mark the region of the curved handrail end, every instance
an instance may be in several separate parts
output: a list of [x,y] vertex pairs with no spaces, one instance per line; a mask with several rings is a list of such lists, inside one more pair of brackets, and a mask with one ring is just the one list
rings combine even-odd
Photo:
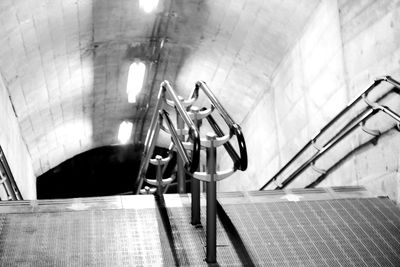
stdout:
[[374,82],[379,82],[379,83],[383,81],[387,81],[393,78],[390,77],[392,76],[386,75],[378,77],[377,76],[374,80]]
[[190,163],[190,166],[188,166],[188,170],[192,173],[196,171],[197,171],[200,161],[200,151],[201,147],[200,140],[200,135],[197,129],[198,128],[192,127],[189,128],[189,135],[192,140],[193,144],[192,157],[192,159]]
[[240,157],[239,162],[238,166],[239,165],[238,169],[242,170],[240,171],[244,171],[247,169],[248,163],[247,150],[245,141],[243,133],[239,124],[233,123],[230,129],[234,134],[237,138],[239,149]]

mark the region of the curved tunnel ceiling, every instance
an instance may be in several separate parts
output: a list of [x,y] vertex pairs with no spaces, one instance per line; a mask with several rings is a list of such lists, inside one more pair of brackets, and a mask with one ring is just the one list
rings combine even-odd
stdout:
[[[170,80],[182,95],[187,96],[197,80],[205,80],[239,123],[245,117],[250,107],[264,90],[268,89],[271,76],[286,53],[300,35],[308,19],[320,0],[283,1],[279,0],[258,1],[254,0],[161,0],[157,12],[145,14],[139,7],[138,1],[126,0],[44,0],[26,1],[2,0],[0,4],[1,19],[0,34],[0,74],[8,90],[25,141],[33,161],[35,174],[39,175],[63,161],[86,150],[104,145],[115,144],[119,122],[124,119],[131,119],[136,123],[134,141],[142,141],[145,135],[160,82],[165,79]],[[144,89],[136,104],[128,104],[126,93],[126,83],[128,67],[135,58],[147,63],[148,71]]]

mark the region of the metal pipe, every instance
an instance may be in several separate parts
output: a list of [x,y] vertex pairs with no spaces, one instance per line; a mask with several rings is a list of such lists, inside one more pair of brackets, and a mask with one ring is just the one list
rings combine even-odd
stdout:
[[[338,161],[328,168],[325,173],[319,176],[313,181],[304,187],[305,188],[313,188],[323,181],[331,171],[335,169],[342,164],[347,159],[352,155],[358,151],[360,151],[364,148],[371,143],[375,145],[377,140],[378,136],[373,136],[375,137],[368,140],[368,141],[363,143],[354,149],[349,152],[343,157]],[[393,127],[388,129],[381,133],[381,135],[382,135],[386,134],[394,129],[399,129],[395,126]]]
[[181,103],[181,102],[179,98],[172,87],[168,81],[163,81],[161,84],[162,87],[166,89],[167,93],[168,92],[175,104],[175,107],[178,112],[186,124],[187,125],[188,125],[190,129],[191,127],[195,128],[195,126],[193,122]]
[[392,84],[394,86],[400,89],[400,82],[397,81],[390,76],[386,76],[384,77],[387,82]]
[[[143,184],[144,176],[146,175],[150,159],[153,153],[156,141],[151,141],[148,147],[148,149],[145,155],[143,156],[140,167],[137,180],[137,187],[136,194],[139,194],[141,188]],[[160,126],[162,123],[162,118],[161,120],[159,119],[154,129],[154,136],[159,134]],[[159,114],[158,111],[157,114]]]
[[[199,180],[192,177],[191,178],[191,224],[193,225],[197,225],[201,223],[200,216],[200,182]],[[192,106],[190,110],[194,115],[194,119],[193,121],[197,128],[200,134],[201,119],[200,121],[198,117],[199,116],[197,116],[200,110],[198,107]],[[198,166],[198,171],[200,170],[200,166]]]
[[[14,190],[13,189],[11,182],[10,184],[10,179],[7,172],[5,167],[3,163],[3,158],[0,163],[0,176],[2,179],[2,183],[4,187],[6,193],[9,200],[18,200],[17,196]],[[1,156],[3,156],[2,154]]]
[[167,37],[168,30],[170,25],[171,16],[165,16],[165,12],[170,14],[173,10],[173,1],[169,1],[169,5],[164,5],[163,12],[159,12],[156,16],[156,18],[152,28],[150,39],[152,46],[152,53],[150,59],[152,63],[149,70],[150,71],[152,66],[154,66],[153,76],[149,88],[149,92],[148,96],[146,100],[145,111],[142,117],[139,138],[142,139],[144,127],[149,109],[149,104],[153,95],[153,91],[155,87],[156,80],[162,60],[163,49],[165,40]]
[[160,114],[164,119],[171,134],[171,137],[176,147],[178,153],[181,157],[185,165],[189,165],[190,163],[187,153],[185,149],[180,141],[178,137],[178,135],[169,117],[168,113],[164,110],[163,109],[160,113]]
[[[361,120],[358,120],[357,123],[352,122],[347,124],[339,130],[339,134],[328,140],[321,151],[316,153],[307,161],[288,177],[290,183],[294,177],[302,173],[306,167],[321,156],[331,148],[331,146],[339,142],[344,136],[348,134],[352,131],[362,122],[363,122],[369,118],[374,114],[379,111],[381,111],[387,114],[391,117],[398,122],[400,122],[400,116],[389,108],[378,104],[373,106],[376,109],[368,109],[365,113],[361,113],[364,115]],[[262,190],[274,179],[270,179],[260,190]],[[287,184],[285,182],[275,189],[286,187]],[[286,164],[289,165],[293,162],[295,158],[300,152]],[[282,172],[282,168],[273,178],[275,178]],[[351,125],[354,125],[347,132],[346,129]],[[340,133],[344,132],[344,134],[340,134]]]
[[207,134],[207,139],[211,141],[211,146],[207,148],[207,172],[210,176],[210,180],[207,184],[207,215],[206,222],[207,220],[206,231],[207,238],[206,257],[206,261],[209,263],[215,263],[216,261],[216,206],[216,183],[215,179],[216,173],[216,147],[214,147],[212,140],[215,140],[217,136],[213,133],[211,134]]
[[[183,160],[181,157],[180,153],[178,154],[177,163],[177,179],[178,189],[178,193],[186,193],[186,185],[185,180],[186,182],[186,176],[184,164]],[[182,118],[178,112],[177,111],[176,118],[177,124],[177,128],[178,130],[182,130],[185,128],[183,119]],[[182,134],[178,134],[177,138],[181,141],[185,141],[185,136]],[[178,131],[181,132],[183,131]]]
[[[224,146],[229,155],[233,161],[235,166],[235,168],[239,169],[240,167],[240,158],[233,147],[230,142],[228,142],[224,144]],[[208,117],[207,115],[207,120],[214,131],[217,135],[217,136],[221,137],[225,135],[225,134],[221,128],[219,126],[215,120],[210,114]]]
[[400,117],[397,113],[393,111],[388,107],[384,106],[379,106],[380,110],[388,115],[398,122],[400,122]]
[[[260,190],[264,190],[271,182],[275,180],[300,156],[304,153],[304,151],[310,147],[310,145],[314,144],[314,139],[310,139],[302,149],[295,154],[272,178],[259,189]],[[344,131],[349,127],[353,125],[354,125],[354,121],[351,121],[347,123],[338,131],[340,133]],[[318,149],[316,150],[320,150],[325,146],[329,144],[329,143],[333,141],[341,135],[339,134],[338,134],[326,141],[322,148]],[[354,119],[356,119],[356,120],[360,117],[365,114],[365,112],[369,111],[371,109],[367,109]]]
[[11,184],[10,183],[9,179],[6,179],[3,184],[7,195],[10,201],[11,200],[18,200],[14,191],[12,188]]
[[155,112],[153,113],[147,135],[144,143],[144,146],[147,147],[149,143],[152,136],[152,135],[148,134],[151,133],[153,131],[157,123],[158,117],[158,111],[162,109],[164,103],[165,95],[165,90],[161,85],[160,88],[157,98],[157,100],[155,108]]
[[197,100],[199,96],[199,87],[197,86],[195,86],[192,92],[193,93],[191,93],[189,98],[192,99]]
[[0,146],[0,163],[1,165],[0,172],[2,171],[5,176],[4,177],[5,179],[4,184],[5,188],[7,186],[9,191],[9,195],[12,199],[13,200],[23,200],[22,196],[15,181],[10,168],[6,159],[5,155],[3,151]]
[[200,136],[196,127],[180,101],[179,98],[167,80],[161,83],[162,87],[166,89],[171,97],[175,104],[176,109],[181,116],[183,120],[189,128],[189,138],[193,141],[192,161],[186,161],[186,167],[190,173],[196,171],[199,163],[200,155]]
[[[272,181],[276,180],[279,175],[285,170],[314,142],[329,128],[345,114],[349,109],[355,105],[355,103],[366,97],[369,92],[382,82],[385,81],[393,85],[398,88],[400,88],[400,83],[395,80],[389,76],[383,76],[385,77],[378,78],[366,89],[357,96],[344,108],[329,122],[312,138],[285,164],[277,173],[262,186],[259,190],[264,190]],[[345,130],[351,123],[351,122],[342,127],[340,131]],[[324,146],[331,142],[334,138],[329,139]],[[396,119],[395,117],[392,118]]]
[[159,121],[159,110],[162,109],[165,97],[165,89],[161,86],[157,97],[157,101],[155,111],[152,116],[152,117],[146,138],[144,144],[144,149],[142,155],[142,159],[139,170],[136,182],[137,189],[135,194],[138,194],[143,184],[143,178],[146,174],[150,158],[152,154],[154,148],[156,135],[158,136],[159,129],[160,125],[158,119]]
[[196,87],[198,87],[202,89],[203,91],[207,96],[210,101],[219,112],[225,121],[228,125],[230,127],[235,123],[233,120],[221,104],[207,85],[204,81],[199,81],[196,83]]
[[298,168],[286,179],[281,183],[281,185],[276,187],[275,189],[283,189],[289,184],[300,174],[313,162],[320,158],[321,156],[327,152],[336,144],[358,127],[360,122],[367,120],[377,112],[376,110],[370,110],[365,114],[359,122],[354,124],[352,127],[343,132],[339,133],[339,135],[332,139],[334,140],[328,144],[321,149],[321,150],[316,152],[311,158],[304,163]]
[[4,178],[2,172],[1,174],[1,169],[0,172],[0,178],[1,176],[0,184],[2,185],[7,196],[7,200],[12,199],[12,197],[9,192],[10,189],[9,188],[7,185],[7,179],[4,175]]
[[[234,135],[237,137],[240,155],[240,160],[235,160],[235,155],[232,148],[229,148],[230,144],[224,145],[224,146],[228,153],[231,157],[235,164],[235,168],[239,169],[243,171],[247,169],[247,151],[244,139],[243,134],[239,125],[235,123],[228,113],[205,82],[203,81],[198,81],[195,86],[195,88],[201,88],[206,95],[213,106],[217,109],[221,116],[227,124],[230,130],[230,136]],[[214,118],[209,119],[210,115],[207,118],[211,126],[216,125]],[[214,123],[210,122],[214,120]]]
[[270,179],[259,189],[260,191],[263,190],[280,175],[284,171],[304,152],[310,146],[312,142],[312,140],[309,140],[306,145],[301,148],[301,150],[296,153],[282,168],[280,168],[278,172]]
[[[233,160],[235,169],[238,169],[244,171],[247,169],[247,150],[243,135],[240,128],[237,124],[233,124],[232,127],[238,140],[238,144],[240,153],[240,158],[239,156],[233,147],[230,142],[225,143],[224,146],[225,149],[228,153],[232,160]],[[224,133],[215,120],[210,114],[207,118],[207,119],[210,125],[213,129],[217,136],[221,137],[225,135]]]
[[198,225],[201,223],[200,214],[201,216],[200,209],[200,181],[192,177],[191,180],[191,197],[192,195],[191,204],[191,224],[194,225]]
[[162,177],[162,156],[158,155],[156,155],[157,164],[156,169],[156,181],[158,182],[157,187],[157,192],[161,200],[163,192]]

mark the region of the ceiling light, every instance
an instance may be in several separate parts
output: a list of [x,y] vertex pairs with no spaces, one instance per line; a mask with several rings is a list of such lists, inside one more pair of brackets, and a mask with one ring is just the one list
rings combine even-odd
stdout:
[[136,97],[142,89],[145,75],[146,67],[144,63],[142,62],[134,62],[130,65],[128,75],[127,86],[128,102],[131,103],[135,103],[136,101]]
[[139,3],[140,7],[147,13],[149,13],[155,9],[157,7],[159,0],[140,0]]
[[121,144],[126,144],[130,139],[132,131],[133,126],[132,122],[127,121],[123,121],[119,126],[118,139]]

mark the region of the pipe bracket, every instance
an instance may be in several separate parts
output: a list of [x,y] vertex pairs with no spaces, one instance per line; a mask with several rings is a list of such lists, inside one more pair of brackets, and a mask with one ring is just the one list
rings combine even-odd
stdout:
[[225,135],[221,137],[215,137],[215,139],[206,139],[202,138],[201,141],[201,146],[205,147],[209,147],[213,146],[214,147],[218,147],[224,144],[230,140],[231,136],[229,135]]
[[142,194],[154,194],[156,192],[156,188],[151,188],[147,186],[146,186],[142,189],[140,189],[139,193]]
[[160,157],[162,156],[157,155],[155,159],[150,159],[150,163],[154,165],[164,165],[170,161],[172,157],[171,154],[168,157],[164,158]]
[[311,168],[312,169],[316,172],[320,174],[326,174],[327,172],[327,170],[320,168],[316,167],[314,162],[311,162],[310,166]]
[[[220,181],[227,178],[233,174],[236,170],[234,168],[223,171],[217,171],[216,174],[213,175],[215,181]],[[209,174],[205,172],[194,172],[192,175],[195,179],[207,182],[211,182],[212,176],[212,174]]]
[[373,135],[371,136],[377,137],[381,135],[381,132],[380,131],[375,129],[371,129],[365,126],[365,122],[364,121],[360,123],[360,126],[362,130],[363,131],[368,134]]

